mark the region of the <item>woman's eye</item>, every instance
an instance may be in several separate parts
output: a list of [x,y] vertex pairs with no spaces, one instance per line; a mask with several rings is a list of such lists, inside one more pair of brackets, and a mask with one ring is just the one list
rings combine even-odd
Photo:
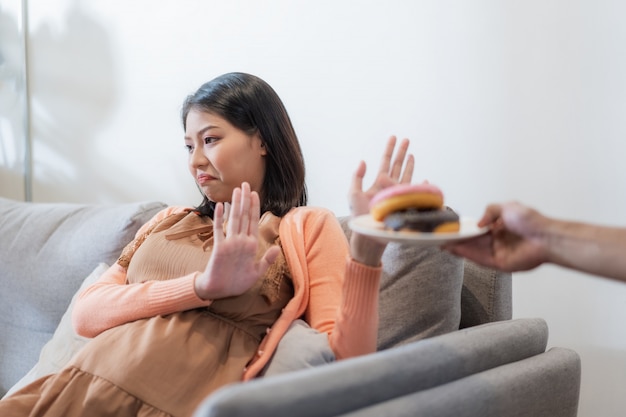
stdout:
[[184,145],[186,150],[187,150],[188,153],[192,153],[193,151],[193,147],[190,145]]
[[204,141],[205,144],[209,144],[213,143],[219,139],[215,137],[206,137],[205,136]]

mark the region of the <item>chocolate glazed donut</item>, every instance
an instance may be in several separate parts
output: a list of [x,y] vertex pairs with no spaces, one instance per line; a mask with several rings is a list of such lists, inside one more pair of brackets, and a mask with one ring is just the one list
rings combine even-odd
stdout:
[[404,230],[416,231],[430,233],[434,233],[457,232],[460,227],[458,214],[448,207],[442,209],[430,210],[421,210],[413,208],[388,214],[384,219],[383,222],[386,227],[395,231]]

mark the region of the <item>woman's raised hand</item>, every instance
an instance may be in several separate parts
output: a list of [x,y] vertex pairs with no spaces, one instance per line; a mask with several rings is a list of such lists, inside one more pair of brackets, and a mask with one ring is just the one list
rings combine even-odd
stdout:
[[[350,209],[353,217],[369,213],[369,204],[374,195],[383,189],[396,184],[411,182],[414,168],[414,156],[407,153],[410,141],[404,138],[400,143],[394,158],[394,152],[397,140],[395,136],[390,136],[381,160],[380,168],[372,186],[368,190],[363,191],[363,181],[366,171],[366,163],[362,160],[354,173],[349,195]],[[386,244],[353,232],[350,244],[352,258],[359,262],[370,265],[379,265]]]
[[400,183],[410,183],[412,178],[414,167],[414,158],[412,154],[406,154],[410,143],[406,138],[401,141],[394,159],[393,155],[397,140],[395,136],[391,136],[388,141],[382,157],[378,173],[373,183],[368,190],[363,191],[363,181],[366,171],[366,165],[364,161],[361,161],[354,174],[349,196],[351,215],[356,216],[369,213],[369,204],[374,195],[381,190],[390,186]]
[[244,182],[241,187],[233,190],[231,203],[226,224],[226,230],[224,234],[224,203],[216,203],[214,218],[214,243],[211,256],[204,272],[196,278],[195,289],[198,296],[203,299],[215,299],[240,295],[249,289],[265,273],[268,268],[276,259],[280,252],[280,248],[276,246],[269,247],[262,257],[257,260],[258,240],[258,227],[260,216],[260,202],[258,194],[250,189],[249,184]]

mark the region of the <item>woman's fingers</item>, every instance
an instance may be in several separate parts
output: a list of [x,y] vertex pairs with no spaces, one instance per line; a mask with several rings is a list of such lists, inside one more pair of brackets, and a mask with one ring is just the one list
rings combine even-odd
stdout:
[[258,222],[260,218],[260,199],[258,193],[251,190],[249,183],[243,182],[241,187],[238,187],[233,190],[231,203],[229,209],[229,214],[227,232],[228,235],[241,234],[257,236],[258,231]]
[[407,157],[405,166],[404,171],[400,179],[400,183],[408,184],[411,183],[414,170],[414,166],[415,160],[414,156],[410,153]]
[[360,161],[353,175],[352,180],[351,188],[350,192],[353,194],[362,192],[363,186],[363,181],[366,171],[366,164],[364,161]]
[[391,169],[389,173],[390,177],[395,180],[399,180],[400,179],[408,149],[409,145],[409,140],[405,138],[401,141],[396,153]]
[[238,233],[240,228],[241,208],[241,189],[237,187],[233,191],[231,201],[230,216],[228,220],[227,231],[227,235],[232,235]]
[[[408,138],[403,139],[400,143],[398,149],[396,150],[397,139],[395,136],[391,136],[388,141],[381,160],[379,171],[379,175],[387,176],[395,182],[406,183],[410,183],[412,179],[414,168],[414,156],[411,154],[407,154],[410,143]],[[396,154],[394,158],[394,151],[396,152]]]
[[215,207],[214,214],[214,242],[217,244],[223,240],[224,236],[223,228],[224,220],[224,203],[218,202]]
[[280,246],[270,246],[264,255],[258,263],[259,273],[261,275],[265,274],[270,265],[273,264],[281,252]]
[[249,220],[249,228],[248,233],[253,236],[258,236],[258,231],[260,215],[260,200],[259,196],[257,192],[250,192],[250,199]]
[[242,234],[248,234],[251,221],[250,222],[250,217],[251,193],[250,186],[247,182],[243,182],[241,188],[241,196],[240,219],[238,232]]
[[224,221],[230,218],[230,211],[231,203],[229,202],[224,202],[223,205],[223,219]]
[[381,162],[379,170],[379,174],[384,174],[388,175],[394,150],[396,143],[396,136],[391,136],[388,140],[385,150],[381,159]]

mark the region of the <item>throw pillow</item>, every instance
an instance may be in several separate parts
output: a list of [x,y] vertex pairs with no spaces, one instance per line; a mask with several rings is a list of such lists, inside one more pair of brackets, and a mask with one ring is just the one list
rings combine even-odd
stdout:
[[330,363],[335,360],[334,354],[330,347],[327,334],[319,332],[312,328],[303,320],[295,320],[291,325],[279,343],[273,356],[262,372],[262,376],[269,376]]

